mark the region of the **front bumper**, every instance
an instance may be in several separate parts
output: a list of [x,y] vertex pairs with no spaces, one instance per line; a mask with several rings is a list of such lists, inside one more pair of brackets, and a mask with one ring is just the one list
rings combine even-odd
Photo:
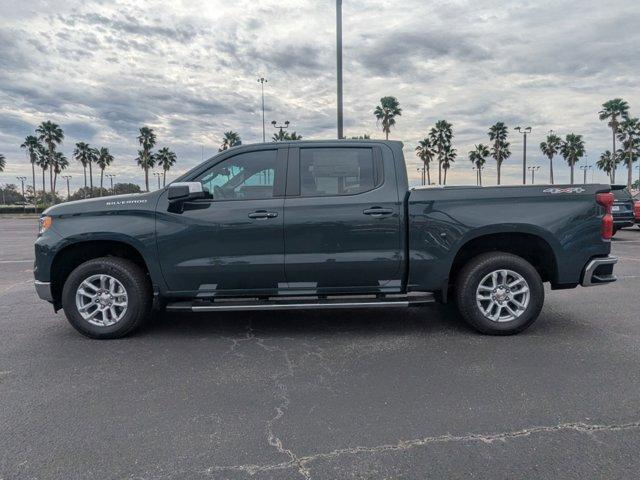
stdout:
[[617,257],[611,256],[599,257],[593,258],[588,262],[583,271],[581,285],[585,287],[594,286],[613,282],[617,280],[617,278],[613,273],[613,267],[618,261]]
[[35,283],[35,289],[37,294],[41,299],[49,302],[53,302],[53,298],[51,290],[51,286],[50,282],[42,282],[35,279],[34,285]]

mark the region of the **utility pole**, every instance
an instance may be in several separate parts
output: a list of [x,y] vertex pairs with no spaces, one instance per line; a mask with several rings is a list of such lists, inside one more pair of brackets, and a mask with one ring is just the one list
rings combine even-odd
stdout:
[[527,136],[532,130],[531,126],[523,128],[518,126],[513,129],[523,134],[524,139],[523,146],[523,185],[526,185],[526,172],[527,168],[526,163],[527,139]]
[[67,188],[67,193],[68,193],[67,197],[67,201],[71,200],[70,199],[70,182],[69,182],[72,177],[71,175],[65,175],[61,177],[66,180]]
[[268,82],[267,78],[261,77],[257,81],[261,84],[262,106],[262,130],[263,144],[266,140],[265,121],[265,112],[264,91],[264,83]]
[[342,53],[342,0],[336,0],[336,33],[337,67],[337,133],[338,139],[342,139],[344,137],[343,128],[343,76]]
[[531,166],[527,168],[531,173],[531,184],[533,185],[535,182],[535,172],[539,170],[542,167],[538,166]]

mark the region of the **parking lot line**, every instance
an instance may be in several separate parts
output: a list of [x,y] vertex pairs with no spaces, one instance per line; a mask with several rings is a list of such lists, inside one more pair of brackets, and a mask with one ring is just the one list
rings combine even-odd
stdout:
[[33,263],[34,260],[0,260],[1,265],[2,264],[13,263]]

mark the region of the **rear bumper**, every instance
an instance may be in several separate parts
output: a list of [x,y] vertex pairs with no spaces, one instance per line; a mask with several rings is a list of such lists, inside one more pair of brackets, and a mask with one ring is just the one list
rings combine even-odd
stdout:
[[594,286],[613,282],[617,280],[617,278],[613,273],[613,267],[618,261],[617,257],[611,256],[605,257],[597,257],[590,260],[586,265],[583,271],[581,285],[585,287]]
[[49,302],[53,302],[53,298],[51,290],[51,286],[50,282],[43,282],[35,280],[34,284],[37,295],[43,300],[45,300]]

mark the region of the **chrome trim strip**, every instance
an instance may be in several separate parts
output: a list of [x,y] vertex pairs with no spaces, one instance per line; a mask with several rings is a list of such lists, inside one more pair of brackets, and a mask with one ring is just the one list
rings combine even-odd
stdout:
[[[618,258],[614,256],[608,256],[606,257],[601,257],[592,259],[586,266],[584,270],[583,278],[581,284],[582,286],[586,287],[605,284],[610,282],[593,282],[594,272],[599,266],[604,265],[612,265],[617,263]],[[615,275],[612,275],[611,281],[615,281],[616,279]]]
[[53,301],[51,290],[51,286],[50,282],[43,282],[36,280],[34,282],[35,289],[37,294],[41,299],[49,302]]
[[189,306],[187,305],[167,305],[167,310],[180,311],[204,312],[221,311],[247,311],[270,310],[321,309],[354,308],[380,308],[399,307],[406,308],[412,306],[416,306],[435,302],[435,298],[415,301],[374,301],[364,302],[304,303],[271,303],[238,305],[240,304],[202,305]]

